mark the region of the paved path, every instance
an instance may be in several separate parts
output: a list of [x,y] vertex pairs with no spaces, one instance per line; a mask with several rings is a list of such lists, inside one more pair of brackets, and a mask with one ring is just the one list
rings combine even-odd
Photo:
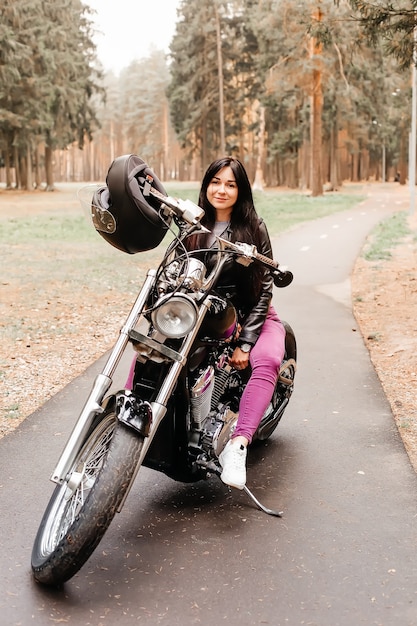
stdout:
[[267,444],[251,450],[249,461],[249,484],[267,506],[285,510],[283,519],[270,518],[253,508],[242,493],[230,492],[219,480],[193,485],[179,484],[143,468],[124,508],[85,567],[61,591],[45,590],[33,582],[29,567],[33,538],[53,486],[47,481],[100,363],[94,366],[34,414],[16,432],[0,441],[1,498],[0,527],[0,622],[8,626],[66,623],[79,626],[228,624],[233,625],[410,626],[417,624],[417,537],[416,476],[409,463],[391,413],[351,312],[348,276],[368,231],[394,208],[407,207],[407,200],[386,184],[382,191],[352,210],[299,227],[276,241],[276,258],[289,265],[296,277],[292,286],[276,293],[275,303],[282,316],[292,323],[298,337],[299,365],[294,396],[278,430]]

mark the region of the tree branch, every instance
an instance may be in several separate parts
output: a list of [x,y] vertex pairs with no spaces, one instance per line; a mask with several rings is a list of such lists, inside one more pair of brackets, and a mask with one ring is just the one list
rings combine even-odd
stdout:
[[349,91],[350,87],[348,81],[344,72],[342,56],[339,48],[335,42],[333,42],[333,44],[337,53],[339,61],[340,72],[343,79],[346,85],[347,91]]

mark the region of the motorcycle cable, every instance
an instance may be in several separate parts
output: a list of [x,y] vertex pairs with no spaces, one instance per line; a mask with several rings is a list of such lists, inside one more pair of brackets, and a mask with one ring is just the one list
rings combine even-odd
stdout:
[[[167,248],[163,258],[157,270],[155,284],[158,284],[163,274],[172,263],[176,262],[178,258],[188,258],[189,254],[184,245],[183,241],[189,234],[189,230],[195,230],[196,226],[188,226],[185,233],[176,233],[169,222],[165,219],[162,208],[159,213],[160,218],[164,223],[169,231],[173,234],[174,238]],[[158,309],[162,304],[160,297],[156,294],[156,303],[146,309],[148,314]],[[178,293],[183,286],[186,277],[185,274],[183,279],[169,295],[173,296]],[[183,253],[173,259],[169,259],[169,257],[179,245],[182,249]],[[174,218],[174,220],[180,229],[181,229],[183,223],[179,223],[181,220]]]

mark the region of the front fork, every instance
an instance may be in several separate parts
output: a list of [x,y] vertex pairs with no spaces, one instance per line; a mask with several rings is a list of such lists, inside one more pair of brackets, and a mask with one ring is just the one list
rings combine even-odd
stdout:
[[76,456],[90,429],[94,418],[103,411],[101,404],[112,383],[112,378],[129,341],[129,331],[136,325],[147,300],[156,276],[156,270],[149,270],[145,281],[124,325],[121,329],[119,337],[101,373],[97,375],[90,393],[51,477],[52,481],[61,485],[65,480],[75,461]]
[[139,460],[129,486],[126,491],[123,499],[118,508],[118,512],[120,512],[128,495],[159,426],[165,415],[167,403],[173,392],[181,370],[185,363],[190,350],[195,340],[204,318],[210,306],[210,300],[207,299],[201,304],[196,324],[193,330],[187,337],[181,349],[181,355],[184,357],[175,361],[171,366],[163,382],[156,398],[151,404],[152,412],[152,418],[148,435],[144,440]]
[[[103,412],[102,402],[112,383],[112,377],[129,341],[129,334],[136,325],[150,293],[156,274],[156,270],[150,270],[142,288],[121,331],[118,339],[102,371],[96,378],[91,391],[51,477],[52,481],[59,484],[63,483],[74,464],[77,455],[92,425],[94,418]],[[189,352],[199,330],[202,322],[210,306],[210,300],[208,299],[201,304],[196,325],[193,330],[186,338],[177,359],[172,364],[154,402],[151,403],[152,411],[152,422],[150,426],[149,435],[145,439],[135,476],[151,443],[157,429],[166,412],[166,406],[175,386],[180,372],[185,363]]]

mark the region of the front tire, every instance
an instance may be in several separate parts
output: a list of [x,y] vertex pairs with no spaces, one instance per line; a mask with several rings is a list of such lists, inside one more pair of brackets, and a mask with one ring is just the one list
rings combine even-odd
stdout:
[[32,554],[32,569],[35,579],[40,583],[57,586],[71,578],[84,564],[98,545],[114,517],[130,483],[139,459],[144,439],[133,431],[117,421],[114,410],[110,410],[92,430],[79,453],[68,478],[62,485],[58,485],[54,491],[43,517],[35,539]]

